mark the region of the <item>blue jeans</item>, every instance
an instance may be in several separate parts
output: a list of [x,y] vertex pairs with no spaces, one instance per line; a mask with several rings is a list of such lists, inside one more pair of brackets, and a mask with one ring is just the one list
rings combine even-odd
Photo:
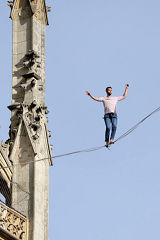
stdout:
[[[109,114],[105,114],[104,117],[105,124],[106,126],[105,139],[106,143],[107,141],[108,143],[111,138],[113,141],[116,133],[117,125],[117,114],[115,113],[107,113]],[[110,137],[110,133],[111,131],[111,135]]]

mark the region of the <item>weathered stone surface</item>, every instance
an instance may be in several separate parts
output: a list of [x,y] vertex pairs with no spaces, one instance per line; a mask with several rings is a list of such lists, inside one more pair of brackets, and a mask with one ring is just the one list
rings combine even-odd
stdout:
[[8,142],[9,146],[8,150],[8,154],[10,162],[13,163],[12,172],[12,177],[11,181],[12,185],[12,207],[17,211],[27,217],[29,229],[28,234],[28,240],[48,240],[48,218],[49,196],[49,166],[52,165],[51,154],[51,146],[49,142],[49,138],[51,134],[47,129],[46,125],[48,120],[46,117],[48,111],[45,105],[45,43],[46,25],[48,22],[47,13],[50,9],[46,7],[45,0],[16,0],[12,3],[9,3],[11,10],[11,18],[13,21],[13,65],[12,69],[13,73],[12,82],[12,102],[10,106],[8,106],[11,112],[11,123]]
[[[19,183],[13,185],[12,202],[12,206],[18,211],[24,214],[29,220],[29,224],[30,228],[29,235],[30,238],[35,240],[42,239],[46,240],[48,235],[48,215],[49,181],[49,164],[50,166],[49,157],[50,153],[49,152],[48,139],[45,124],[42,125],[41,133],[37,139],[32,139],[27,127],[27,123],[24,121],[19,129],[12,152],[10,159],[16,160],[16,165],[13,169],[13,183]],[[46,160],[39,161],[39,159],[44,159]]]

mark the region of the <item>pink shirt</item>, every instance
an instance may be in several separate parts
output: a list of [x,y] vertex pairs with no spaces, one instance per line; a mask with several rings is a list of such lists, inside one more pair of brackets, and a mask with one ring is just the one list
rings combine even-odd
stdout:
[[100,97],[99,99],[102,103],[103,101],[104,109],[104,114],[111,113],[116,113],[116,110],[117,102],[126,98],[123,96],[116,97],[108,96],[110,97],[104,96],[106,97]]

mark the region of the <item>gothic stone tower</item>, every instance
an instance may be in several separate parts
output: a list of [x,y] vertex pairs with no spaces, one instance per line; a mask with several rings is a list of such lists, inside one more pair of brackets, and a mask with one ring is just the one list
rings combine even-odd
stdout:
[[47,121],[46,115],[48,111],[45,105],[45,31],[48,24],[47,12],[51,10],[46,5],[45,0],[15,0],[12,2],[7,2],[11,8],[11,12],[10,16],[13,23],[12,72],[12,104],[8,107],[11,111],[11,115],[10,138],[7,143],[9,146],[8,152],[9,160],[13,165],[12,172],[11,197],[11,207],[16,211],[25,216],[28,221],[28,240],[48,240],[48,215],[49,183],[49,166],[52,165],[51,152],[51,147],[49,143],[49,139],[50,133],[47,129],[46,125]]

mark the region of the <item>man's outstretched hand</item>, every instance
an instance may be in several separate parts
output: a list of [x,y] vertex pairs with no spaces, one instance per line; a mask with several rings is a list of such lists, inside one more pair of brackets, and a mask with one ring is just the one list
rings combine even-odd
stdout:
[[102,101],[100,99],[96,97],[91,94],[89,93],[91,92],[86,91],[86,95],[90,96],[93,100],[98,101]]
[[130,88],[129,87],[129,84],[126,84],[126,89]]
[[86,95],[90,96],[90,93],[87,91],[86,90]]

